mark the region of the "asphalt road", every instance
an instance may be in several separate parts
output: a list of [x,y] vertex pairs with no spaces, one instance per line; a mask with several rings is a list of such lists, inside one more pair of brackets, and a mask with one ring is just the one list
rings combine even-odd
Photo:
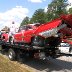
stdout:
[[44,61],[40,60],[31,60],[23,63],[22,65],[28,67],[26,68],[30,68],[34,71],[32,72],[72,72],[72,56],[62,56],[56,59],[52,59]]
[[[27,60],[22,63],[21,62],[21,67],[23,67],[29,70],[30,68],[31,72],[72,72],[72,56],[60,56],[59,58],[55,59],[51,59],[51,58],[48,60],[43,60],[45,61],[41,60],[31,59]],[[3,56],[6,58],[7,58],[4,54]],[[13,61],[16,62],[17,62],[17,61]],[[19,63],[20,62],[18,62],[18,63]]]

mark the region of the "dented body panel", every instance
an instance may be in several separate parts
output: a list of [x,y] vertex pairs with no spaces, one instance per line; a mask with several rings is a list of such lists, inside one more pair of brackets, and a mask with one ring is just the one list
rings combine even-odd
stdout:
[[[45,38],[48,38],[49,37],[58,35],[58,33],[61,33],[61,37],[64,37],[62,38],[69,36],[67,35],[71,36],[72,34],[72,15],[62,15],[61,17],[57,19],[50,22],[48,22],[37,27],[33,26],[35,27],[32,26],[32,28],[27,30],[22,30],[19,32],[13,35],[15,43],[16,42],[21,42],[30,43],[31,42],[31,38],[35,36],[41,36]],[[8,34],[4,34],[1,36],[4,36],[7,42],[8,38]]]

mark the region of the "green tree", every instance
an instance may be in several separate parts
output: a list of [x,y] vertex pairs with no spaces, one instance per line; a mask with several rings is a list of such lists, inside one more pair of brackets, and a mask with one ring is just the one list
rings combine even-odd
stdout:
[[69,9],[68,13],[71,14],[72,14],[72,8],[69,8]]
[[22,26],[28,24],[29,24],[29,17],[25,17],[22,22],[21,25]]
[[45,23],[45,14],[44,9],[37,9],[33,15],[30,21],[32,23],[42,23],[40,24]]
[[56,18],[57,18],[62,14],[66,14],[67,13],[66,8],[68,5],[67,0],[52,0],[52,2],[48,5],[47,16],[48,21],[50,21]]

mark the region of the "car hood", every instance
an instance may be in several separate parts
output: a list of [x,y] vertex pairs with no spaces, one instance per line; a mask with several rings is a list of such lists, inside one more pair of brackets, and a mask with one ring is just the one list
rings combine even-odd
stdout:
[[59,19],[55,19],[57,20],[54,20],[50,22],[48,22],[39,26],[35,31],[34,33],[37,34],[43,32],[47,30],[49,30],[53,29],[57,27],[61,24],[61,20]]

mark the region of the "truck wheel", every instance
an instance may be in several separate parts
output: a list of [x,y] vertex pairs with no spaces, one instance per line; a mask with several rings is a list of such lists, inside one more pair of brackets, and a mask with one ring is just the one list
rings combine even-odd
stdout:
[[1,54],[5,54],[4,50],[1,50],[0,52]]
[[9,59],[13,61],[14,60],[16,59],[16,54],[14,50],[13,49],[9,49],[8,56]]
[[19,53],[17,56],[17,61],[21,63],[23,63],[23,59],[20,55]]
[[3,45],[0,47],[1,51],[0,49],[1,54],[5,54],[5,48],[4,50],[5,46]]

